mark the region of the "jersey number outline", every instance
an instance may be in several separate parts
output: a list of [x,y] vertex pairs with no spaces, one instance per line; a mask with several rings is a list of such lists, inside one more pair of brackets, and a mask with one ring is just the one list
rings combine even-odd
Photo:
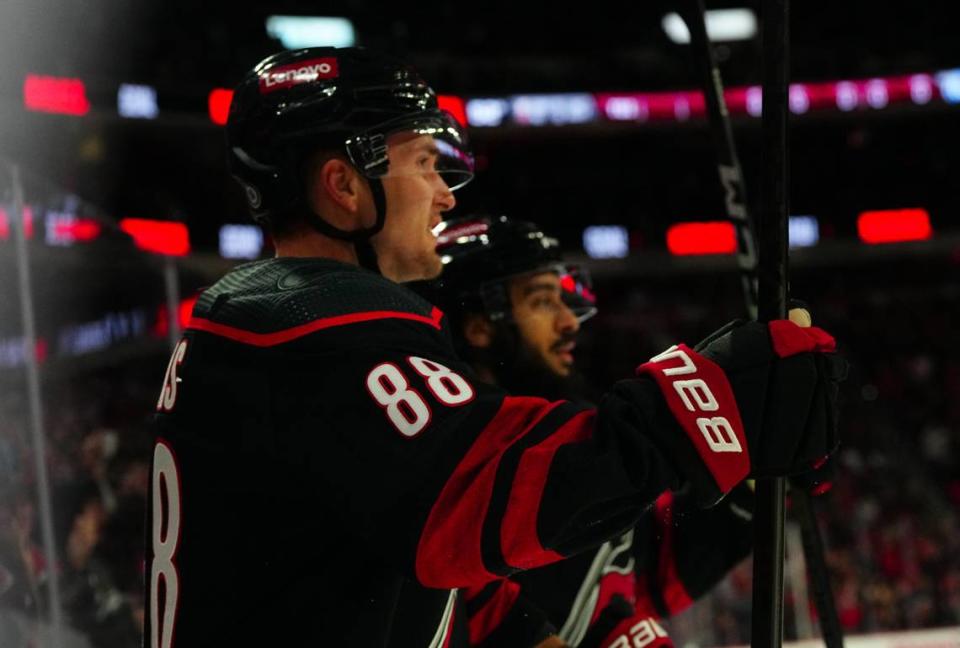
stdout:
[[[152,526],[151,530],[152,550],[150,581],[150,644],[150,648],[170,648],[173,644],[173,637],[179,598],[179,574],[175,561],[181,530],[181,498],[179,469],[172,451],[165,441],[159,440],[154,449],[152,483]],[[164,596],[162,609],[160,598],[160,578],[164,583]]]
[[156,405],[157,411],[166,412],[170,412],[175,406],[180,379],[177,375],[177,369],[182,363],[184,359],[188,343],[186,339],[182,339],[175,348],[171,356],[166,370],[162,389]]
[[[369,393],[386,414],[389,421],[402,436],[412,438],[419,434],[432,420],[432,412],[426,400],[409,382],[402,370],[395,363],[385,362],[374,367],[367,375],[366,386]],[[426,385],[436,400],[445,405],[457,407],[471,402],[475,397],[475,391],[468,381],[448,367],[438,362],[410,355],[406,360],[414,370],[426,380]]]

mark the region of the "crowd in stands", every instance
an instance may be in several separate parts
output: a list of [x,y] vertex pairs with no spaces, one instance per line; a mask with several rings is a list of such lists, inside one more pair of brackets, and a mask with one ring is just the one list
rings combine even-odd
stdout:
[[[836,458],[836,478],[831,491],[815,500],[840,619],[845,632],[855,634],[960,624],[960,346],[953,332],[960,330],[960,312],[955,307],[960,290],[949,278],[920,284],[908,274],[881,282],[865,271],[825,287],[820,274],[800,278],[795,289],[819,290],[811,305],[816,321],[838,336],[852,364],[843,411],[844,443]],[[4,376],[0,423],[0,613],[46,620],[49,575],[57,572],[65,624],[84,635],[90,648],[138,647],[143,617],[143,528],[151,441],[148,424],[167,359],[153,355],[115,366],[85,371],[82,375],[43,383],[46,466],[51,481],[56,561],[44,551],[25,394],[16,376]],[[727,277],[713,284],[688,280],[677,282],[598,282],[602,313],[584,328],[579,354],[584,374],[598,386],[629,374],[633,365],[678,340],[692,343],[737,314],[737,285]],[[735,645],[749,642],[751,577],[749,561],[733,572],[702,604],[697,626],[677,623],[678,645]],[[788,582],[787,637],[797,636],[799,627]]]
[[[11,627],[14,619],[48,619],[48,590],[52,570],[57,573],[64,624],[86,638],[91,648],[139,646],[144,608],[142,582],[144,514],[149,478],[150,438],[146,422],[156,398],[155,375],[162,375],[164,358],[156,356],[135,367],[112,368],[87,374],[79,381],[45,384],[46,467],[51,485],[52,518],[56,560],[51,562],[43,544],[35,464],[31,453],[24,393],[13,389],[5,390],[4,416],[0,423],[0,608]],[[29,626],[18,635],[7,639],[29,641]]]

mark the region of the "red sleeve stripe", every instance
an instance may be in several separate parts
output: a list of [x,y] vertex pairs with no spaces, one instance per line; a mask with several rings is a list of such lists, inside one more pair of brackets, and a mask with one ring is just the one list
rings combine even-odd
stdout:
[[[561,432],[566,424],[575,416],[582,412],[584,408],[568,403],[563,403],[551,409],[549,413],[541,418],[524,436],[513,443],[500,459],[481,538],[481,549],[484,562],[491,571],[500,574],[508,574],[517,570],[518,566],[510,564],[505,555],[503,536],[506,515],[509,509],[514,486],[521,475],[520,470],[521,461],[528,450],[539,445],[552,435]],[[543,559],[552,562],[559,558],[559,554],[549,554]],[[536,531],[536,520],[530,528]],[[535,538],[536,547],[540,547],[539,541]],[[521,506],[527,501],[522,499]]]
[[561,560],[564,556],[541,545],[537,528],[540,505],[550,468],[557,450],[563,445],[589,439],[592,435],[596,416],[595,410],[588,410],[579,413],[566,422],[555,432],[539,443],[528,448],[523,454],[515,474],[502,524],[500,538],[504,560],[508,565],[521,569],[529,569]]
[[668,491],[658,497],[655,504],[655,514],[661,538],[658,573],[658,579],[668,617],[677,614],[691,606],[693,601],[680,578],[678,573],[674,549],[674,528],[672,516],[673,498],[672,492]]
[[197,317],[192,317],[188,325],[188,329],[206,332],[233,340],[241,343],[259,347],[269,347],[285,343],[324,329],[364,322],[386,319],[398,319],[414,321],[429,325],[438,330],[441,329],[442,311],[434,307],[429,317],[406,312],[390,311],[368,311],[317,319],[302,325],[271,333],[258,333],[249,331]]
[[476,645],[481,643],[495,630],[500,626],[511,610],[519,595],[520,589],[518,585],[510,581],[502,580],[497,583],[495,592],[476,611],[471,613],[468,622],[468,629],[470,645]]
[[423,586],[448,589],[482,584],[500,577],[486,569],[481,553],[483,524],[487,514],[499,464],[503,455],[514,442],[527,434],[546,415],[558,405],[540,398],[508,396],[504,399],[498,412],[480,433],[446,482],[431,510],[418,543],[415,566],[417,578]]

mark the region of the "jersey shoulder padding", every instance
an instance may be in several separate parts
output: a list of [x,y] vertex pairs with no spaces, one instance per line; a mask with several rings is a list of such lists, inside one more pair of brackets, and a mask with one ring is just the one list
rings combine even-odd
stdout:
[[395,318],[419,321],[439,329],[442,312],[408,289],[381,276],[358,267],[327,259],[305,258],[277,258],[243,265],[230,272],[200,296],[194,308],[189,328],[223,334],[232,331],[248,334],[245,341],[257,344],[256,340],[282,342],[285,336],[299,337],[319,329],[375,319]]

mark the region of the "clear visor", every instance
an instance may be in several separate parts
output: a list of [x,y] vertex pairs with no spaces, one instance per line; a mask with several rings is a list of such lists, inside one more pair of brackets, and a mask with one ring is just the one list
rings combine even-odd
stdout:
[[[399,177],[429,174],[438,174],[452,192],[472,181],[475,169],[474,157],[467,144],[466,134],[462,127],[447,112],[435,110],[411,116],[404,116],[353,137],[346,142],[347,152],[354,164],[366,175],[371,178]],[[390,136],[401,133],[410,133],[416,136],[426,136],[433,140],[388,147],[387,141]],[[403,145],[403,153],[398,152]]]
[[558,268],[561,290],[561,295],[564,302],[581,323],[592,317],[597,313],[596,298],[592,288],[592,281],[588,271],[584,268],[574,265],[563,265]]
[[[563,303],[574,315],[580,324],[597,314],[596,298],[592,288],[592,282],[588,271],[580,266],[565,264],[554,264],[515,276],[525,276],[553,272],[559,278],[560,298]],[[481,294],[486,312],[494,320],[505,319],[509,321],[512,317],[509,299],[506,293],[508,277],[481,286]]]

